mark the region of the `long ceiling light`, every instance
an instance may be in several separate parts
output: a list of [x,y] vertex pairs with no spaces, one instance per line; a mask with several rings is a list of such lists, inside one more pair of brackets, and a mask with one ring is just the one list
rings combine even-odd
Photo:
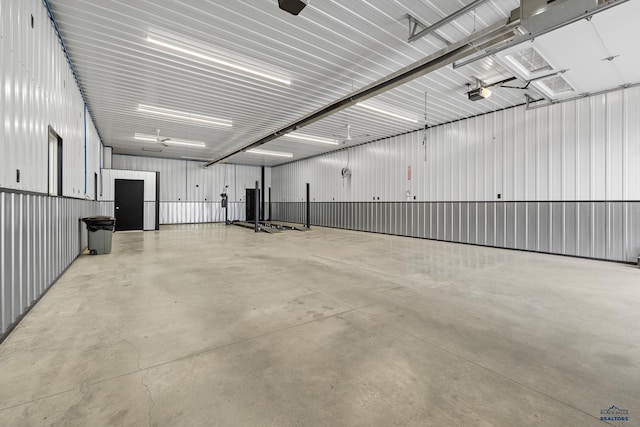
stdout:
[[191,113],[141,104],[138,105],[138,112],[164,116],[207,125],[229,127],[233,126],[231,120],[217,118]]
[[134,139],[147,142],[162,143],[164,144],[175,145],[191,146],[203,148],[207,145],[201,141],[197,141],[181,139],[167,138],[168,139],[163,138],[159,140],[158,136],[145,134],[135,133],[134,135]]
[[359,107],[363,108],[382,114],[387,115],[394,118],[414,123],[418,123],[418,120],[414,118],[402,115],[383,109],[379,108],[363,102],[358,102],[356,105]]
[[289,79],[271,74],[230,61],[217,57],[201,53],[191,48],[187,48],[162,40],[161,37],[149,34],[146,39],[149,42],[180,53],[216,64],[225,67],[229,68],[234,71],[238,71],[256,77],[269,80],[288,85],[292,83]]
[[267,150],[259,149],[250,149],[245,151],[247,153],[261,155],[265,155],[292,158],[293,154],[291,153],[276,151]]
[[290,132],[292,133],[285,134],[284,137],[301,140],[305,141],[321,143],[333,145],[338,145],[339,141],[329,138],[319,137],[312,135],[305,134],[296,132]]
[[207,159],[198,157],[184,156],[180,156],[181,159],[197,161],[201,161],[206,162],[211,161],[211,159]]

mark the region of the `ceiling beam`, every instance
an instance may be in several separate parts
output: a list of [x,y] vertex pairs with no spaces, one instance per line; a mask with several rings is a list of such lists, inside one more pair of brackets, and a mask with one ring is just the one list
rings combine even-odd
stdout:
[[399,70],[321,108],[297,120],[258,140],[206,164],[204,168],[222,161],[232,156],[257,147],[324,118],[365,100],[376,96],[380,94],[468,56],[480,49],[485,49],[513,37],[512,25],[507,18],[484,29],[474,32],[469,36]]
[[490,0],[476,0],[464,7],[458,10],[452,14],[447,16],[434,24],[425,28],[417,33],[410,35],[408,41],[409,43],[417,40],[435,31],[441,27],[449,23],[463,15],[475,9]]
[[[482,59],[500,52],[506,49],[529,40],[534,40],[535,38],[580,20],[585,19],[590,20],[592,16],[608,9],[629,1],[630,0],[598,0],[597,6],[580,12],[572,16],[563,16],[559,14],[554,14],[553,8],[543,14],[539,14],[536,18],[547,18],[548,24],[543,28],[535,32],[528,32],[524,31],[524,34],[520,34],[502,45],[496,46],[466,60],[462,62],[455,62],[452,67],[455,69],[465,66]],[[527,20],[520,22],[526,31]]]
[[[450,64],[455,68],[464,65],[522,42],[536,37],[584,18],[589,19],[593,15],[629,0],[598,0],[597,6],[591,9],[577,13],[572,16],[556,17],[549,22],[548,27],[539,28],[536,32],[522,34],[521,29],[517,27],[522,24],[519,9],[512,10],[510,17],[484,29],[476,31],[467,37],[444,48],[427,57],[399,70],[321,108],[245,146],[208,163],[204,167],[212,165],[245,151],[262,145],[347,108],[357,103],[373,97]],[[470,57],[470,59],[461,63],[455,62]],[[482,54],[473,56],[479,52]]]
[[[416,34],[423,29],[427,28],[428,26],[413,16],[409,14],[406,15],[409,25],[409,38],[413,37]],[[443,42],[447,45],[452,44],[447,39],[436,32],[431,33],[437,38]]]

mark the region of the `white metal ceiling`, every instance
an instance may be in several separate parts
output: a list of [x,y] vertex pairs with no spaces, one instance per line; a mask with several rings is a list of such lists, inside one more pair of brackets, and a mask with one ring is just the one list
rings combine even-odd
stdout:
[[[52,9],[106,145],[112,145],[115,153],[210,159],[232,152],[315,110],[420,59],[445,46],[440,36],[452,43],[505,18],[520,3],[516,0],[493,0],[438,30],[439,37],[430,35],[410,44],[406,41],[409,35],[407,13],[430,25],[467,4],[469,0],[367,0],[347,2],[329,0],[313,1],[297,18],[278,9],[276,1],[201,1],[188,3],[171,0],[85,0],[49,0]],[[370,102],[421,119],[418,123],[406,122],[355,106],[299,130],[305,134],[340,139],[349,123],[351,133],[369,135],[352,141],[356,143],[409,131],[423,126],[425,91],[428,95],[428,123],[432,125],[522,103],[523,91],[498,88],[486,101],[474,102],[467,100],[465,85],[476,77],[490,83],[515,75],[497,58],[488,58],[457,69],[448,66],[376,97]],[[195,46],[198,51],[268,73],[275,73],[291,81],[288,85],[215,64],[208,60],[151,43],[147,38],[156,35],[180,42],[182,46]],[[625,36],[620,23],[605,15],[631,6],[638,17],[637,2],[629,2],[594,17],[594,25],[601,25],[598,34],[613,55]],[[265,145],[264,149],[289,152],[297,159],[338,148],[338,146],[280,138]],[[139,103],[233,121],[228,128],[138,112]],[[566,60],[565,54],[554,55],[554,45],[561,41],[570,46],[566,27],[559,37],[549,34],[534,43],[550,62]],[[163,137],[206,142],[206,147],[168,146],[133,139],[135,134],[156,134],[158,128]],[[242,153],[229,159],[237,163],[275,165],[292,159]],[[624,67],[621,78],[628,80],[638,76],[637,60],[628,58],[626,49],[615,65]],[[589,73],[590,61],[572,62],[568,80],[578,82],[578,75]]]

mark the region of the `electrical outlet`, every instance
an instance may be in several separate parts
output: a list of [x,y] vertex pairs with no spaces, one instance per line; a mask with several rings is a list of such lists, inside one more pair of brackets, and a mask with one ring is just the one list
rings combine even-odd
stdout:
[[497,199],[501,199],[501,193],[498,193],[497,195]]

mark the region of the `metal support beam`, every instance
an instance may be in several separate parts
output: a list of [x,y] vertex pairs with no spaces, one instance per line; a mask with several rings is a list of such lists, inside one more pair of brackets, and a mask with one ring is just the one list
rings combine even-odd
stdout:
[[310,184],[306,182],[306,223],[305,225],[307,229],[310,229],[310,210],[311,212],[310,205]]
[[[409,39],[415,35],[419,32],[427,28],[428,26],[413,16],[409,14],[405,15],[409,21]],[[436,32],[431,33],[446,45],[451,45],[451,42]]]
[[627,89],[631,88],[640,87],[640,83],[633,84],[627,84],[620,86],[591,93],[586,93],[573,97],[560,100],[555,100],[542,103],[539,103],[540,100],[535,100],[527,97],[526,102],[526,109],[527,111],[550,106],[553,105],[560,104],[586,98],[605,94],[613,92]]
[[260,219],[259,221],[260,213],[260,192],[259,181],[255,180],[255,197],[254,222],[255,232],[259,232],[260,230]]
[[[260,218],[261,222],[262,221],[264,220],[265,204],[265,199],[264,194],[261,201]],[[261,168],[261,188],[264,189],[265,187],[265,168],[263,165]]]
[[509,25],[510,21],[506,19],[484,29],[476,31],[469,36],[391,74],[325,106],[245,146],[208,163],[204,165],[205,168],[222,161],[232,156],[260,146],[277,138],[329,116],[365,100],[376,96],[470,55],[480,49],[484,49],[513,37],[513,31]]
[[271,221],[272,219],[272,213],[271,194],[271,187],[269,187],[268,190],[268,195],[269,199],[268,204],[268,220]]
[[417,40],[433,32],[443,26],[449,23],[463,15],[475,9],[490,0],[476,0],[464,7],[458,10],[452,14],[444,18],[432,25],[425,28],[421,31],[417,33],[410,35],[408,42],[412,42]]
[[[524,41],[529,40],[556,29],[623,3],[629,0],[599,0],[604,2],[571,18],[566,17],[562,20],[555,19],[553,23],[538,32],[520,36],[515,34],[514,30],[520,23],[520,13],[518,9],[513,10],[510,17],[484,29],[476,31],[467,37],[444,48],[427,57],[399,70],[321,108],[243,147],[205,164],[205,168],[248,150],[257,147],[345,109],[357,103],[373,97],[450,64],[456,68],[478,60]],[[485,52],[464,62],[455,62],[479,52]],[[475,2],[466,7],[476,6]]]
[[[554,17],[553,9],[546,13],[549,18],[549,25],[535,32],[530,32],[516,36],[512,39],[502,44],[489,49],[476,49],[484,52],[461,62],[453,62],[453,69],[459,68],[500,52],[515,45],[531,40],[565,26],[583,19],[589,19],[594,15],[610,8],[626,2],[627,0],[609,0],[605,2],[597,4],[597,6],[581,12],[569,17],[565,16],[560,17],[556,14]],[[544,14],[540,14],[537,18],[544,18]],[[552,17],[558,21],[551,21]],[[520,23],[526,25],[526,21]]]

